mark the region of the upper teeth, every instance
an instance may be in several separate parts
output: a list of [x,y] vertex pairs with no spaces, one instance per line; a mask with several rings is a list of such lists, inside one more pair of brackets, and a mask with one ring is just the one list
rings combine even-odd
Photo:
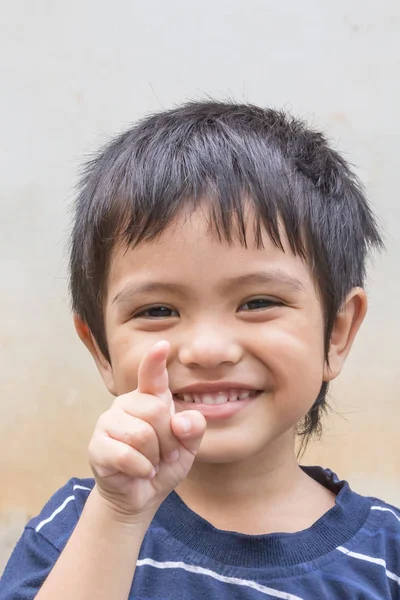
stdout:
[[219,404],[246,399],[255,394],[256,392],[248,390],[247,391],[233,390],[226,390],[213,393],[191,393],[177,394],[178,398],[186,402],[210,404]]

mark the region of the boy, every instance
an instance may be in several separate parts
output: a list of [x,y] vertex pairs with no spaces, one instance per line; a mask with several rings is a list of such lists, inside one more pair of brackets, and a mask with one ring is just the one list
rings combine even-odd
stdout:
[[367,250],[381,246],[380,235],[358,182],[343,159],[328,146],[324,137],[282,113],[251,106],[208,102],[194,103],[147,118],[107,146],[87,167],[78,197],[71,246],[70,281],[76,330],[90,351],[109,391],[117,398],[110,409],[99,418],[88,450],[94,480],[71,480],[27,526],[2,577],[0,599],[88,599],[287,598],[400,598],[400,512],[379,500],[359,496],[327,469],[299,467],[295,453],[296,432],[305,441],[319,430],[329,382],[339,374],[368,308],[363,287]]

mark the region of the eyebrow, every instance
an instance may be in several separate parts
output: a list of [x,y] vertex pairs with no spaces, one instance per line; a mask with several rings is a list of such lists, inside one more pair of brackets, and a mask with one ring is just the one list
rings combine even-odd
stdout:
[[[242,276],[223,279],[220,286],[225,293],[237,288],[247,285],[269,285],[278,284],[280,287],[292,292],[304,292],[304,286],[300,280],[289,275],[280,269],[276,269],[268,272],[256,272],[243,275]],[[168,292],[189,295],[187,286],[179,284],[149,281],[141,283],[129,283],[121,290],[116,295],[112,300],[112,304],[121,305],[130,301],[135,295],[150,293],[163,293]]]
[[225,280],[224,286],[227,290],[246,285],[268,285],[277,284],[281,287],[285,288],[289,291],[298,292],[305,292],[304,286],[300,280],[288,274],[280,269],[275,269],[267,272],[256,272]]
[[182,292],[185,286],[177,284],[148,281],[150,282],[138,283],[129,283],[121,290],[116,294],[112,301],[112,304],[121,305],[131,300],[133,296],[149,293],[163,293],[168,292],[173,293]]

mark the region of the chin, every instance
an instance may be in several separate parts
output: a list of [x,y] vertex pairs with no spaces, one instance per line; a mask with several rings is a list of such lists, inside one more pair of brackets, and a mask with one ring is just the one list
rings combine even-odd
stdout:
[[[268,430],[255,427],[245,428],[238,428],[233,430],[219,431],[206,430],[205,434],[195,461],[199,463],[220,464],[230,464],[255,459],[259,462],[267,458],[272,453],[281,452],[290,447],[294,450],[295,426],[290,422],[286,427],[282,426]],[[253,432],[249,435],[249,430]]]
[[228,439],[224,440],[222,435],[217,439],[209,440],[207,434],[203,440],[197,455],[195,461],[199,463],[220,464],[230,464],[239,462],[250,458],[259,453],[260,449],[253,444],[250,448],[247,440],[241,443],[236,439]]
[[220,451],[219,453],[213,452],[202,452],[200,451],[197,455],[194,462],[198,464],[231,464],[243,460],[243,456],[234,456],[224,453]]

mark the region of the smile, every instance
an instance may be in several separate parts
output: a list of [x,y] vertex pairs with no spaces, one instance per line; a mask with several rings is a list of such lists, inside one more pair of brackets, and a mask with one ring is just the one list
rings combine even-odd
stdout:
[[228,389],[214,392],[196,393],[192,393],[174,394],[174,400],[178,400],[187,403],[191,403],[209,405],[218,405],[251,399],[257,396],[260,392],[260,390],[248,390]]

